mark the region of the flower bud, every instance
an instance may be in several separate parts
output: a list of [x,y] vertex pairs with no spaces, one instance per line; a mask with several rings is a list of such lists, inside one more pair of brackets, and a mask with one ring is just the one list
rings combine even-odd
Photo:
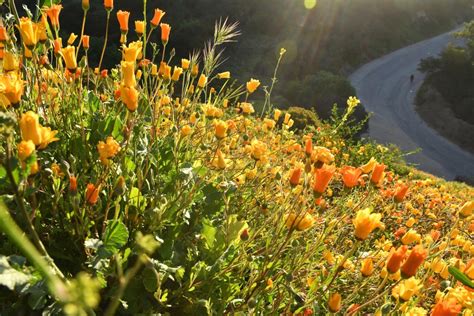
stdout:
[[99,196],[100,190],[100,186],[96,187],[94,184],[90,183],[87,186],[85,197],[88,204],[90,205],[94,205],[97,203]]
[[338,293],[332,293],[330,297],[328,303],[329,310],[334,313],[338,312],[341,309],[342,305],[342,298],[340,294]]
[[104,0],[104,6],[107,11],[109,11],[113,9],[114,5],[114,4],[113,0]]
[[90,7],[90,1],[88,0],[82,0],[82,7],[84,11],[87,11]]
[[161,29],[161,39],[163,44],[166,45],[169,39],[171,29],[170,25],[165,23],[161,23],[160,25]]
[[129,20],[130,12],[126,11],[119,10],[117,13],[117,17],[120,27],[121,32],[123,33],[127,33],[129,29]]
[[159,9],[155,9],[153,18],[152,19],[150,22],[150,23],[154,29],[155,28],[159,25],[161,20],[165,14],[165,12]]
[[74,176],[70,176],[69,179],[69,191],[71,195],[75,195],[77,192],[77,178]]

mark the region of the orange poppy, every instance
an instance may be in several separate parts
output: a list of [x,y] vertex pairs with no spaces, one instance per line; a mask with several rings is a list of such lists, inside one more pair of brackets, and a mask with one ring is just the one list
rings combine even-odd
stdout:
[[398,187],[394,196],[395,201],[398,202],[402,202],[404,199],[408,191],[408,186],[405,184],[403,184]]
[[387,261],[387,271],[392,274],[397,272],[400,268],[401,264],[405,257],[405,255],[407,251],[407,246],[400,246],[396,251],[392,253]]
[[130,12],[126,11],[119,10],[117,13],[117,17],[120,27],[121,32],[124,33],[128,32],[129,28],[129,20]]
[[321,194],[325,191],[329,183],[333,176],[335,171],[334,168],[324,167],[323,168],[317,169],[314,176],[313,183],[313,188],[314,192]]
[[372,173],[371,180],[372,183],[375,184],[379,184],[381,180],[382,180],[384,175],[384,171],[386,167],[384,164],[376,164]]
[[155,9],[153,18],[152,19],[150,23],[154,28],[158,26],[161,20],[165,14],[165,12],[159,9]]
[[426,249],[423,248],[423,246],[419,245],[412,249],[412,250],[410,254],[405,262],[401,268],[402,275],[405,277],[411,277],[415,275],[419,266],[421,265],[426,258],[428,253]]
[[291,185],[295,186],[299,184],[300,178],[302,173],[302,169],[299,167],[297,167],[290,170],[290,178],[289,180]]
[[56,28],[59,24],[59,18],[60,12],[62,8],[62,5],[53,5],[47,9],[46,12],[46,13],[50,20],[52,25]]
[[163,43],[166,44],[168,42],[170,34],[171,28],[169,24],[162,23],[160,24],[161,30],[161,38]]
[[343,179],[344,185],[349,188],[355,187],[358,183],[359,178],[362,173],[361,169],[349,166],[344,166],[341,171],[341,172]]
[[88,204],[93,205],[97,203],[99,196],[100,190],[100,186],[96,187],[94,184],[90,183],[87,186],[86,193],[85,197]]

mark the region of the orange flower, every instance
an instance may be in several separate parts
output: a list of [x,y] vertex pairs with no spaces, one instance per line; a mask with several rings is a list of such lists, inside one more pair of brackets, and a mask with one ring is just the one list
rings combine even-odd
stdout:
[[400,268],[401,264],[405,257],[405,255],[407,251],[407,246],[400,246],[396,251],[391,254],[387,262],[387,271],[392,274],[397,272]]
[[473,213],[474,209],[474,201],[468,201],[470,202],[466,202],[460,209],[459,212],[462,216],[467,217],[471,215]]
[[377,213],[371,213],[372,210],[370,208],[366,208],[358,211],[356,216],[353,220],[353,223],[355,230],[354,234],[358,239],[363,240],[367,239],[370,233],[377,228],[384,229],[384,224],[380,221],[382,216],[381,214]]
[[38,38],[37,25],[30,20],[32,19],[25,17],[21,17],[19,23],[19,28],[20,32],[24,45],[31,49],[32,48],[37,44]]
[[253,159],[261,161],[266,161],[267,148],[266,144],[256,139],[253,139],[250,145],[250,152]]
[[4,42],[8,40],[8,33],[5,27],[4,26],[0,26],[0,42]]
[[377,163],[377,161],[372,157],[366,164],[360,167],[363,172],[363,173],[367,174],[371,172],[374,168]]
[[431,238],[435,241],[437,241],[441,235],[441,232],[438,230],[432,230],[430,233]]
[[82,0],[82,6],[83,10],[87,11],[90,7],[90,0]]
[[112,137],[107,137],[106,142],[100,141],[99,142],[97,146],[101,162],[106,165],[107,164],[108,164],[109,159],[115,157],[116,155],[120,150],[120,146],[116,140]]
[[[199,71],[199,64],[194,64],[193,66],[192,64],[191,74],[194,78],[195,77],[198,75]],[[184,67],[183,68],[184,70]]]
[[285,225],[286,225],[288,229],[296,229],[299,231],[303,231],[312,227],[313,227],[316,221],[312,215],[308,212],[305,212],[305,215],[301,214],[297,216],[295,213],[291,213],[286,215],[285,218]]
[[160,24],[161,30],[161,37],[163,44],[166,44],[168,42],[171,29],[170,25],[168,24],[162,23]]
[[474,259],[472,259],[468,261],[464,269],[463,273],[467,275],[470,279],[474,280]]
[[313,191],[320,194],[324,193],[330,181],[333,176],[335,171],[334,168],[324,167],[323,168],[317,169],[313,179]]
[[54,40],[53,43],[54,52],[55,54],[59,54],[61,50],[62,46],[62,39],[60,38],[58,38]]
[[122,84],[128,87],[134,87],[136,86],[135,67],[135,62],[131,62],[123,61],[121,62],[122,78]]
[[344,166],[341,171],[341,172],[343,179],[344,185],[349,188],[351,188],[357,185],[358,185],[358,181],[361,174],[362,174],[362,170],[361,169],[349,166]]
[[251,114],[255,112],[255,111],[251,103],[246,102],[242,102],[241,104],[240,102],[240,108],[244,114]]
[[376,164],[372,173],[371,180],[372,183],[375,184],[379,184],[381,180],[382,180],[384,175],[384,171],[386,167],[384,164]]
[[175,66],[174,69],[173,74],[171,78],[174,82],[178,81],[180,77],[183,72],[183,69],[180,67]]
[[143,21],[135,21],[135,31],[139,37],[141,37],[145,30],[145,22]]
[[68,45],[67,47],[60,49],[60,53],[64,60],[66,64],[66,68],[73,73],[74,73],[77,67],[77,63],[75,51],[75,46],[72,46]]
[[217,149],[216,154],[212,162],[212,165],[217,168],[220,169],[225,169],[227,166],[226,160],[224,155],[220,149]]
[[30,140],[36,145],[41,144],[42,140],[41,126],[39,123],[39,117],[35,112],[29,111],[22,115],[19,124],[20,126],[22,139],[26,141]]
[[120,27],[121,32],[124,33],[128,32],[129,28],[129,20],[130,12],[126,11],[119,10],[117,13],[117,17]]
[[70,176],[69,179],[69,192],[73,195],[75,195],[77,192],[77,178],[74,176]]
[[45,127],[41,126],[41,142],[39,145],[39,149],[44,149],[51,143],[59,140],[60,139],[56,137],[56,134],[59,132],[56,130],[52,131],[50,127]]
[[227,131],[228,127],[227,123],[221,120],[218,120],[214,122],[215,132],[215,136],[219,139],[225,138],[227,135]]
[[300,178],[302,173],[302,169],[299,167],[297,167],[290,170],[290,180],[289,178],[290,184],[295,186],[299,184]]
[[138,91],[133,87],[128,87],[125,85],[121,85],[120,88],[120,95],[122,102],[127,106],[128,110],[132,112],[136,110],[138,106]]
[[335,293],[331,295],[328,301],[328,306],[330,311],[334,313],[338,312],[341,308],[342,306],[342,302],[341,304],[342,299],[341,295],[339,293]]
[[403,276],[406,277],[411,277],[415,275],[418,268],[423,262],[426,258],[428,253],[421,245],[419,245],[412,249],[412,250],[410,254],[404,264],[402,265],[401,270]]
[[96,187],[94,184],[90,183],[87,186],[85,197],[88,204],[93,205],[97,203],[99,196],[100,190],[100,186]]
[[45,16],[43,14],[43,18],[41,22],[36,23],[37,29],[37,37],[40,42],[41,43],[45,43],[48,38],[46,30],[47,20]]
[[201,74],[199,78],[197,86],[201,89],[205,89],[204,88],[206,85],[208,80],[206,76],[203,74]]
[[82,39],[82,44],[85,50],[89,49],[90,45],[90,37],[88,35],[84,35]]
[[60,12],[62,8],[62,5],[54,4],[56,5],[53,5],[46,10],[46,13],[50,20],[52,25],[55,27],[59,26],[59,18]]
[[134,62],[137,60],[142,58],[142,51],[143,43],[141,42],[132,42],[127,46],[123,45],[122,49],[123,53],[123,59],[128,62]]
[[432,311],[431,316],[455,316],[459,315],[462,309],[462,307],[455,298],[450,298],[446,300],[442,300],[437,303]]
[[150,22],[153,28],[155,28],[159,25],[161,20],[165,14],[165,12],[159,9],[155,9],[153,18],[152,18],[151,22]]
[[181,128],[181,132],[180,130],[182,136],[187,136],[191,134],[192,133],[192,129],[189,125],[185,125]]
[[24,161],[29,157],[35,152],[35,144],[30,140],[26,140],[28,141],[23,140],[17,145],[18,157],[21,160],[19,161]]
[[408,191],[408,186],[404,184],[403,184],[399,186],[394,196],[395,201],[398,202],[402,202],[404,199]]
[[308,156],[312,156],[311,155],[313,149],[312,142],[312,138],[310,137],[309,136],[306,140],[305,145],[305,152]]
[[185,70],[187,70],[189,68],[190,64],[190,60],[186,59],[181,59],[181,67]]
[[361,274],[366,277],[371,276],[374,270],[373,260],[371,258],[367,258],[362,261]]
[[224,72],[218,73],[218,75],[217,75],[219,79],[230,79],[231,74],[229,73],[231,72],[228,71]]
[[246,87],[249,94],[255,92],[260,85],[260,81],[255,79],[251,78],[251,80],[247,82]]
[[114,6],[114,4],[113,0],[104,0],[104,6],[106,10],[112,10]]

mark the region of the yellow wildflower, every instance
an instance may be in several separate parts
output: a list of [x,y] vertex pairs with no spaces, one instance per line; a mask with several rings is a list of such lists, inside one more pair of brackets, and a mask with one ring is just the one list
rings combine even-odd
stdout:
[[356,218],[353,221],[355,229],[355,236],[359,239],[363,240],[367,239],[370,233],[377,228],[383,229],[384,227],[383,223],[380,220],[382,216],[381,214],[377,213],[372,214],[370,208],[366,208],[357,212]]

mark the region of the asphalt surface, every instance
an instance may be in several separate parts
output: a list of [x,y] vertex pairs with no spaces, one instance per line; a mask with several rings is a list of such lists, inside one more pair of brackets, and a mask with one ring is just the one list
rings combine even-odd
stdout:
[[[446,179],[452,179],[458,176],[474,178],[474,155],[455,145],[428,126],[415,110],[414,100],[417,91],[423,82],[424,75],[416,70],[420,60],[427,57],[438,55],[449,42],[460,44],[459,40],[454,39],[452,31],[398,50],[362,66],[348,78],[357,91],[357,95],[367,111],[373,113],[370,119],[368,136],[382,144],[394,143],[405,151],[412,151],[418,148],[422,151],[406,157],[407,161],[416,165],[420,169]],[[414,83],[409,82],[411,73],[415,76]]]

